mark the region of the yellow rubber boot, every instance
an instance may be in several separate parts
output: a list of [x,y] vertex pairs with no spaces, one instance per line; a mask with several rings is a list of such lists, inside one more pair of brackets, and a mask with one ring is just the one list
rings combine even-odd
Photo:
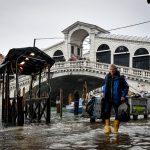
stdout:
[[118,133],[119,125],[119,121],[118,120],[114,120],[114,133],[117,134]]
[[105,121],[104,133],[109,134],[111,133],[110,121],[111,120],[107,119]]

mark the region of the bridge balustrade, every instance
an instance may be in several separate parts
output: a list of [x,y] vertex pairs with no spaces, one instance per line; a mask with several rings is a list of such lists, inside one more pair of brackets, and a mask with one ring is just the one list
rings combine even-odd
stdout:
[[[53,71],[55,75],[56,74],[59,72],[57,71],[61,72],[61,70],[66,70],[67,72],[78,71],[80,72],[81,70],[82,69],[86,71],[92,72],[96,74],[106,74],[108,71],[108,66],[109,64],[102,63],[98,62],[93,62],[86,60],[80,60],[76,61],[72,61],[60,62],[56,62],[51,69],[52,73]],[[120,73],[124,75],[128,78],[130,78],[141,81],[142,80],[144,82],[150,82],[150,72],[149,70],[145,70],[134,68],[127,67],[121,66],[117,66]],[[21,85],[24,86],[29,84],[31,79],[29,76],[20,76],[19,79],[19,83],[20,87]],[[12,79],[10,83],[10,90],[16,89],[15,88],[14,79]],[[42,80],[45,80],[46,78],[45,72],[43,73],[42,74]],[[38,76],[36,81],[34,81],[35,85],[37,80],[38,82]]]
[[[80,60],[78,61],[74,61],[62,62],[58,62],[55,64],[54,65],[52,68],[52,70],[59,69],[65,69],[74,67],[75,68],[82,67],[94,69],[99,69],[97,70],[108,72],[108,65],[110,64],[101,63],[97,62],[93,62],[85,60]],[[117,67],[121,74],[128,75],[126,76],[131,75],[137,77],[146,78],[150,79],[150,71],[148,70],[139,69],[127,67],[121,66],[117,66]]]

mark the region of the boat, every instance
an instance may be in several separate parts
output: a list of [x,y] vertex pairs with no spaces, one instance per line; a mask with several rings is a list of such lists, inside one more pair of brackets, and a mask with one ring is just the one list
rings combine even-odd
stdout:
[[[72,113],[74,113],[74,102],[70,102],[72,103],[70,105],[66,105],[66,111]],[[82,101],[84,100],[80,99],[79,100],[79,104],[78,113],[82,113],[83,109]]]

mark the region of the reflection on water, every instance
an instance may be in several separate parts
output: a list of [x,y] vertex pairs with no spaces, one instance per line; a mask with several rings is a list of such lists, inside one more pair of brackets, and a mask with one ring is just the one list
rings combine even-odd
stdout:
[[60,149],[65,150],[104,150],[122,150],[127,149],[131,150],[138,149],[136,150],[146,149],[150,149],[150,119],[146,120],[140,119],[136,121],[132,121],[132,120],[128,123],[121,123],[120,130],[119,128],[120,134],[113,134],[107,135],[103,133],[104,124],[99,120],[95,123],[91,124],[88,118],[84,118],[80,116],[75,116],[70,113],[63,113],[63,118],[61,119],[53,110],[52,116],[52,120],[51,124],[47,125],[43,124],[31,124],[27,125],[27,124],[22,127],[12,127],[6,128],[0,127],[0,149],[15,150],[41,150],[45,149],[60,150]]

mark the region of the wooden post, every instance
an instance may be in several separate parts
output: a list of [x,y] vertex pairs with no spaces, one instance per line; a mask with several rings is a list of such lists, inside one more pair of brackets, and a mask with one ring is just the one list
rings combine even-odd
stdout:
[[[38,94],[38,98],[41,98],[41,77],[42,69],[40,69],[39,78],[39,88],[38,86],[39,89]],[[41,100],[39,100],[38,103],[38,122],[40,122],[40,121],[41,117],[40,119],[41,106]]]
[[50,88],[49,91],[50,89],[49,94],[49,96],[47,100],[47,111],[46,114],[47,112],[46,123],[50,123],[51,119],[51,89],[50,85],[51,87],[50,82],[50,65],[48,65],[48,84]]
[[40,68],[39,78],[39,82],[38,89],[39,87],[38,96],[40,99],[41,95],[41,77],[42,69]]
[[17,125],[19,126],[23,126],[24,122],[24,117],[23,104],[23,97],[19,97],[19,99],[17,99],[18,111]]
[[59,113],[60,113],[60,96],[57,96],[56,99],[56,112]]
[[32,121],[33,113],[33,108],[32,95],[32,88],[33,80],[33,76],[31,74],[31,81],[29,91],[29,117],[30,123]]
[[76,91],[74,93],[74,115],[78,115],[79,103],[79,93],[80,92]]
[[83,92],[82,97],[83,101],[83,105],[86,105],[87,101],[87,85],[86,80],[83,85]]
[[9,73],[10,69],[7,64],[6,80],[5,89],[5,109],[6,107],[5,112],[5,116],[6,118],[5,123],[10,123],[11,122],[10,113],[10,106],[9,102],[10,104],[9,91],[9,75],[10,71]]
[[62,113],[63,101],[63,91],[64,90],[60,89],[60,116],[62,119]]
[[5,115],[4,117],[5,111],[5,103],[4,94],[5,88],[4,90],[5,85],[4,87],[5,81],[5,70],[3,73],[3,81],[2,86],[3,84],[2,91],[2,122],[6,121],[5,120]]

